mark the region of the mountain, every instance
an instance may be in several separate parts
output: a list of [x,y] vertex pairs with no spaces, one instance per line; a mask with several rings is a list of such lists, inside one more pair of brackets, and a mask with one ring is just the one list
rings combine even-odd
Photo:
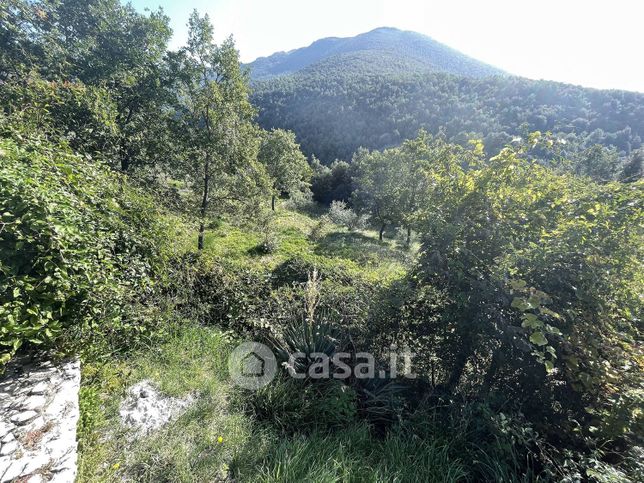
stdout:
[[422,35],[388,28],[383,28],[347,39],[323,39],[306,48],[259,59],[251,64],[253,93],[252,100],[259,112],[258,121],[264,129],[279,127],[294,131],[305,153],[328,163],[336,159],[350,160],[357,148],[381,149],[399,144],[405,139],[414,137],[421,127],[432,133],[443,132],[450,142],[464,142],[474,137],[483,139],[489,154],[493,153],[512,139],[529,131],[551,131],[566,139],[567,154],[573,154],[597,144],[609,147],[622,157],[641,147],[644,136],[644,94],[624,91],[591,89],[557,82],[531,80],[510,75],[465,56]]
[[369,59],[379,56],[389,59],[395,58],[399,67],[403,69],[412,67],[416,70],[440,72],[477,77],[505,74],[501,70],[469,57],[427,36],[418,33],[387,27],[383,27],[349,38],[332,37],[319,40],[306,47],[286,52],[282,52],[257,59],[249,65],[253,79],[264,79],[279,75],[297,72],[309,66],[332,58]]

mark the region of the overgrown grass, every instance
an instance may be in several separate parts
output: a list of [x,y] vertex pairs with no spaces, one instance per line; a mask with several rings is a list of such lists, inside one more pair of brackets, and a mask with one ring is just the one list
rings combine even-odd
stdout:
[[[251,415],[230,403],[230,393],[236,390],[229,383],[226,362],[233,342],[228,335],[214,329],[189,326],[173,336],[166,344],[123,361],[114,361],[101,366],[85,365],[81,398],[83,420],[79,428],[80,454],[78,482],[127,481],[148,482],[171,481],[223,481],[228,478],[252,482],[288,482],[301,481],[332,482],[461,481],[466,474],[463,463],[451,456],[449,443],[445,440],[423,441],[400,432],[394,432],[384,439],[376,439],[364,423],[335,432],[316,431],[312,434],[286,436],[268,422],[259,422]],[[142,379],[152,379],[164,393],[174,396],[197,394],[197,401],[187,412],[151,437],[135,439],[119,424],[118,407],[127,386]]]
[[[279,418],[292,417],[304,411],[297,403],[306,399],[312,408],[319,403],[314,397],[293,398],[293,381],[277,378],[271,394],[283,394],[294,401],[291,413],[280,412],[279,405],[261,393],[252,394],[254,398],[266,398],[263,405],[249,404],[251,396],[232,386],[228,375],[227,360],[231,349],[238,342],[232,333],[187,323],[175,328],[165,343],[132,353],[125,358],[84,364],[81,403],[79,482],[112,481],[218,481],[285,482],[306,481],[325,482],[458,481],[464,478],[465,470],[445,437],[426,441],[400,431],[393,431],[384,439],[374,436],[366,423],[352,419],[344,426],[329,424],[315,410],[306,412],[307,424],[284,424]],[[296,258],[323,268],[341,268],[355,276],[382,282],[403,277],[415,252],[390,241],[379,242],[374,232],[351,232],[332,224],[327,225],[322,236],[311,238],[310,233],[318,222],[314,217],[281,208],[275,215],[272,226],[280,240],[277,250],[269,254],[260,254],[255,249],[263,237],[258,230],[223,221],[209,230],[203,256],[214,263],[223,259],[234,267],[273,270],[285,261]],[[196,400],[189,410],[152,436],[136,439],[131,431],[121,425],[118,410],[129,386],[143,379],[151,379],[167,396],[182,397],[192,393]],[[190,250],[191,228],[184,225],[176,229],[178,256]],[[259,406],[269,406],[261,415],[256,411]]]
[[[227,334],[215,329],[187,326],[162,345],[121,361],[113,361],[101,366],[86,364],[83,370],[83,388],[81,394],[82,423],[79,427],[80,454],[78,482],[115,481],[157,482],[162,481],[223,481],[231,478],[244,482],[291,482],[300,481],[333,482],[460,481],[465,475],[464,464],[451,455],[449,441],[438,438],[429,442],[401,432],[393,432],[384,439],[374,438],[367,425],[360,423],[334,431],[316,431],[307,435],[283,433],[268,421],[259,422],[251,413],[230,402],[240,396],[231,385],[227,371],[227,357],[234,342]],[[118,408],[127,387],[144,378],[153,380],[164,393],[175,396],[197,395],[196,402],[186,413],[150,437],[136,439],[119,423]]]
[[225,259],[227,263],[246,268],[262,268],[271,270],[290,258],[297,258],[321,267],[341,267],[353,275],[372,280],[381,280],[385,281],[400,278],[414,258],[418,247],[414,244],[410,249],[397,240],[379,241],[376,232],[369,230],[351,231],[331,223],[326,226],[323,234],[317,241],[309,235],[320,219],[299,212],[286,209],[280,203],[271,226],[278,240],[278,249],[269,254],[260,254],[256,249],[262,240],[263,234],[255,228],[237,226],[229,222],[224,221],[206,233],[204,255],[213,259]]
[[334,434],[316,433],[284,440],[272,448],[260,467],[240,476],[241,481],[266,482],[297,482],[301,481],[320,482],[451,482],[462,481],[467,475],[464,465],[460,461],[451,459],[449,445],[441,441],[426,442],[401,434],[392,434],[383,440],[376,440],[365,425],[357,425]]

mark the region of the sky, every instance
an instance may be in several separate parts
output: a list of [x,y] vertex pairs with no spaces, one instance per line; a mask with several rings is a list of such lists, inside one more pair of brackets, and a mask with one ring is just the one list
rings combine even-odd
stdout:
[[187,34],[186,22],[193,8],[210,15],[218,42],[232,34],[243,62],[249,62],[258,57],[306,46],[318,39],[331,36],[347,37],[385,26],[415,31],[429,36],[472,57],[500,68],[510,73],[534,79],[555,80],[589,87],[623,89],[644,92],[644,1],[638,0],[419,0],[131,0],[132,5],[140,11],[161,7],[170,18],[174,34],[170,48],[177,48],[184,44]]

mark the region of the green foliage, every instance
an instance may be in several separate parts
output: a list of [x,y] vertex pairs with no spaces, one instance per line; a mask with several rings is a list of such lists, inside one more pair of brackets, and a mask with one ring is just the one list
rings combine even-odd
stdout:
[[343,201],[337,201],[332,201],[332,202],[327,215],[330,221],[338,225],[346,227],[350,231],[362,229],[366,228],[366,216],[361,216],[356,213]]
[[273,210],[275,206],[275,197],[283,193],[291,195],[308,189],[309,181],[311,175],[310,168],[296,141],[295,136],[292,132],[276,129],[263,134],[258,156],[259,161],[264,164],[273,184]]
[[259,138],[256,127],[250,122],[255,112],[248,99],[249,92],[248,81],[239,64],[239,55],[231,37],[220,45],[215,44],[213,38],[213,28],[207,15],[201,18],[195,10],[190,16],[188,45],[180,52],[177,63],[180,78],[177,111],[174,120],[174,137],[181,147],[175,167],[179,175],[186,177],[194,193],[194,209],[200,220],[198,248],[202,249],[204,245],[204,235],[207,216],[245,207],[253,209],[259,196],[266,191],[267,180],[264,166],[257,161]]
[[340,201],[349,202],[353,191],[352,180],[352,174],[350,164],[346,162],[336,160],[329,167],[322,164],[314,157],[312,163],[313,175],[311,189],[315,200],[324,204],[329,205],[334,201]]
[[350,159],[360,147],[380,150],[401,144],[404,140],[413,138],[421,127],[434,135],[442,129],[450,142],[465,144],[471,137],[482,138],[485,142],[487,156],[492,156],[515,138],[536,130],[549,131],[566,140],[566,157],[595,145],[614,146],[623,157],[642,146],[644,120],[641,108],[643,93],[589,89],[556,82],[532,80],[508,76],[492,76],[477,78],[467,75],[452,75],[440,72],[432,66],[405,63],[398,55],[381,50],[361,51],[349,55],[336,53],[325,60],[275,77],[255,80],[252,100],[259,109],[258,123],[265,129],[280,128],[294,131],[305,154],[317,156],[323,163],[329,164],[336,159]]
[[69,342],[88,342],[110,332],[111,343],[118,346],[123,337],[134,337],[145,329],[145,321],[135,322],[129,308],[131,303],[148,298],[153,291],[155,277],[161,268],[161,237],[163,226],[154,215],[156,211],[151,200],[130,187],[125,180],[111,174],[103,167],[40,138],[22,138],[19,143],[9,139],[0,139],[0,210],[2,214],[0,236],[0,313],[3,323],[0,331],[1,359],[4,364],[23,344],[48,345],[62,338]]
[[356,393],[348,386],[335,380],[322,380],[314,384],[279,376],[277,380],[255,392],[240,394],[240,403],[260,419],[276,427],[279,431],[291,434],[296,433],[306,433],[316,430],[327,430],[341,428],[356,421],[357,414]]
[[283,439],[271,449],[255,471],[241,474],[250,481],[263,482],[294,481],[310,481],[331,482],[340,481],[401,482],[412,481],[435,482],[454,482],[467,480],[468,474],[468,464],[450,455],[451,447],[447,439],[432,438],[425,440],[410,437],[402,431],[392,433],[382,440],[374,439],[365,425],[351,425],[336,433],[320,431],[291,439]]
[[[138,13],[131,5],[124,5],[117,0],[65,0],[61,2],[12,0],[0,8],[0,36],[3,40],[0,52],[0,79],[19,86],[23,102],[17,109],[51,106],[54,126],[73,138],[72,147],[110,160],[114,166],[124,170],[152,163],[155,156],[167,151],[166,106],[172,99],[172,75],[164,59],[167,43],[171,35],[168,18],[160,10],[146,15]],[[85,111],[103,116],[106,111],[101,105],[109,92],[110,124],[86,124]],[[51,86],[33,84],[34,78],[51,82]],[[85,85],[88,91],[88,102],[80,98]],[[86,144],[84,136],[101,142]],[[46,96],[40,100],[39,95],[44,89]]]
[[[535,424],[541,418],[551,418],[568,429],[567,436],[574,439],[577,432],[606,440],[618,437],[631,441],[642,420],[637,408],[641,397],[637,323],[640,311],[642,240],[642,185],[612,183],[598,185],[553,172],[521,157],[522,153],[507,148],[488,162],[466,172],[458,159],[446,160],[429,171],[431,201],[422,214],[424,246],[416,278],[420,287],[430,285],[443,290],[445,305],[433,305],[431,326],[419,325],[416,333],[428,340],[421,357],[427,361],[438,360],[439,384],[450,390],[481,397],[510,395]],[[607,408],[621,408],[616,419]],[[475,370],[473,360],[486,361]],[[540,425],[541,432],[551,429]]]
[[25,79],[4,83],[0,88],[0,98],[6,117],[0,126],[2,130],[8,133],[16,132],[45,134],[54,143],[66,143],[76,152],[93,156],[109,162],[115,153],[118,139],[117,114],[117,107],[109,90],[102,87],[88,86],[78,82],[47,81],[36,75],[31,75]]

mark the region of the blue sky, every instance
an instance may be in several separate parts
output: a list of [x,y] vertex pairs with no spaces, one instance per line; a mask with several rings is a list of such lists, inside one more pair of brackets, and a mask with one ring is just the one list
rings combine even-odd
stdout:
[[601,88],[619,88],[644,92],[644,3],[640,0],[469,0],[238,0],[132,0],[132,4],[139,10],[161,6],[169,17],[175,34],[171,44],[175,49],[185,42],[187,19],[193,8],[210,15],[219,41],[232,33],[243,61],[248,62],[260,56],[305,46],[322,37],[355,35],[381,26],[387,26],[420,32],[476,58],[515,74],[537,79],[548,79]]

